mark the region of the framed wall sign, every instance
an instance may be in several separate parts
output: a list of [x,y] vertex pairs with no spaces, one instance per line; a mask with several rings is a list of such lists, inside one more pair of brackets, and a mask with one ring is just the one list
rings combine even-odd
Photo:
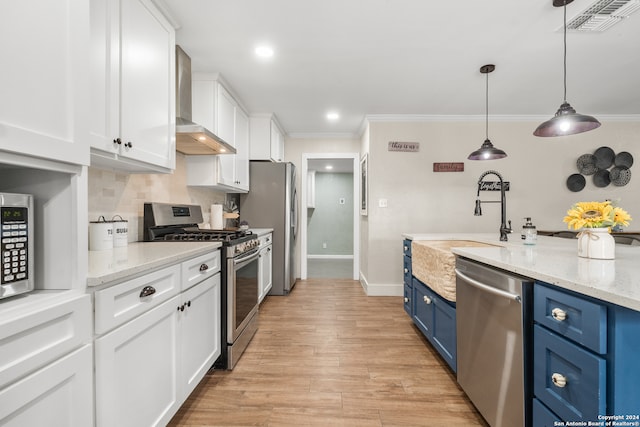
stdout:
[[368,193],[368,154],[365,153],[360,161],[360,209],[361,215],[365,216],[367,215]]

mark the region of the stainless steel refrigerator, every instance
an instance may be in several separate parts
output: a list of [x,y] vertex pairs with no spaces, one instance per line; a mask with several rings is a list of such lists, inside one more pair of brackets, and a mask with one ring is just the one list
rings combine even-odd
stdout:
[[250,189],[248,193],[240,195],[240,220],[248,221],[250,228],[273,228],[272,248],[273,252],[273,285],[268,295],[287,295],[292,289],[295,283],[294,264],[294,252],[298,221],[298,214],[296,184],[296,169],[294,163],[278,163],[259,161],[250,161]]

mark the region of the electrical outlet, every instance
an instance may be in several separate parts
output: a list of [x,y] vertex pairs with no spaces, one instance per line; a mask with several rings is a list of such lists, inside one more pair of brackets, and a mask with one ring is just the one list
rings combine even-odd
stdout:
[[327,247],[327,243],[325,242],[324,241],[322,245],[323,249],[326,249]]
[[378,207],[382,208],[386,208],[388,207],[388,203],[387,199],[379,199],[378,202]]
[[339,200],[339,204],[344,205],[345,203],[345,198],[340,198]]

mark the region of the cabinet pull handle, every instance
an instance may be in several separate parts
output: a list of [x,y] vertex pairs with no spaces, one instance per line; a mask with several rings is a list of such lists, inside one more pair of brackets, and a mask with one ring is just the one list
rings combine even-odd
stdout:
[[113,140],[113,143],[116,144],[121,145],[122,143],[122,142],[121,138],[117,138]]
[[425,295],[424,297],[423,295],[423,300],[426,304],[430,304],[432,303],[432,299],[429,297]]
[[405,274],[409,272],[410,271],[406,268],[404,268],[404,272]]
[[207,271],[209,268],[207,264],[204,263],[199,267],[199,271],[202,272]]
[[154,287],[150,286],[145,286],[141,291],[139,295],[140,298],[146,297],[156,293],[156,289]]
[[407,297],[405,297],[404,300],[405,303],[408,303],[409,302],[409,298]]
[[271,252],[271,248],[269,248],[268,247],[267,252]]
[[123,145],[127,148],[132,148],[133,146],[132,142],[128,141],[130,142],[128,142]]
[[191,302],[190,299],[187,303],[187,307],[190,307],[191,306]]
[[564,321],[567,317],[567,313],[563,310],[559,308],[554,308],[551,312],[552,317],[556,320],[559,321]]
[[551,377],[553,383],[556,387],[563,388],[567,385],[567,380],[565,376],[559,373],[553,373]]
[[408,251],[408,245],[407,247],[405,244],[404,249],[405,252]]
[[182,312],[183,312],[185,308],[185,304],[183,303],[178,309]]

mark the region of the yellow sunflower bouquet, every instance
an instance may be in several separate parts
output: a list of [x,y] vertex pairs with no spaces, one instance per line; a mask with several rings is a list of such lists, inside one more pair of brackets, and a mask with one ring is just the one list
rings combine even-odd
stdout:
[[628,226],[632,218],[626,211],[619,207],[614,207],[609,200],[602,202],[579,202],[573,205],[567,212],[567,216],[564,217],[563,222],[567,223],[568,227],[577,230],[583,228],[609,228],[617,226]]

